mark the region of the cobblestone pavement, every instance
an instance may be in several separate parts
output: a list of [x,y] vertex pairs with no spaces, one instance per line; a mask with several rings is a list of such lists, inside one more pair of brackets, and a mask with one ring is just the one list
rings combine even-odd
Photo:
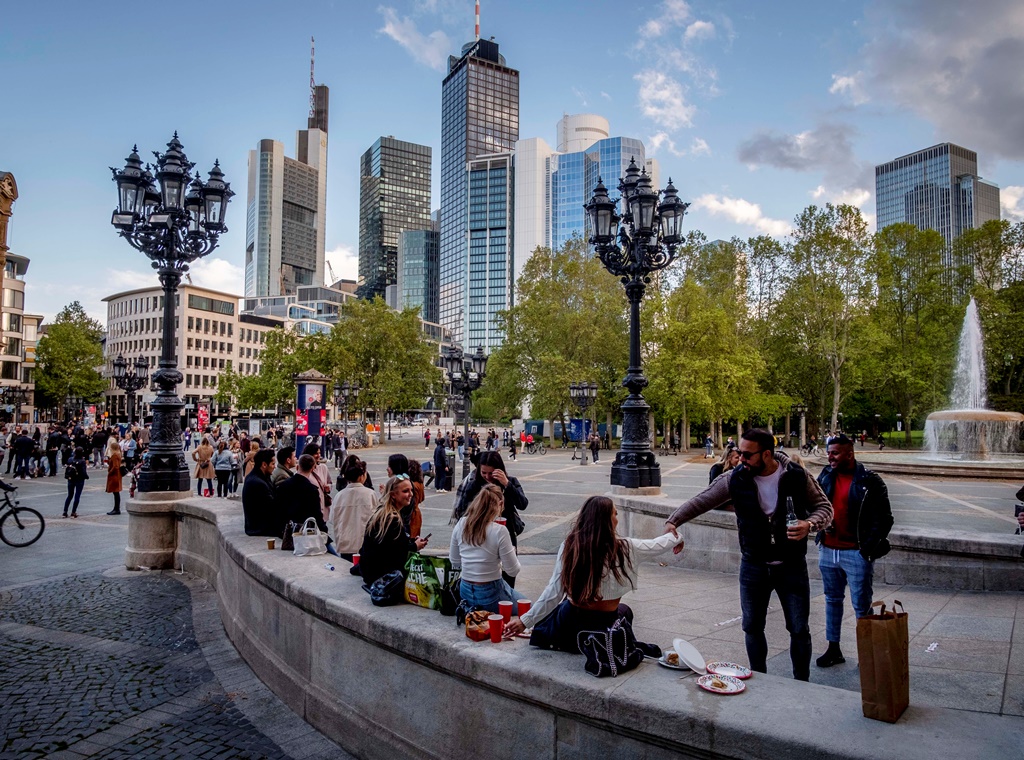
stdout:
[[[310,727],[278,700],[254,675],[227,640],[221,625],[214,591],[202,581],[170,571],[130,573],[108,561],[107,569],[90,568],[78,573],[61,572],[65,566],[55,559],[51,576],[17,584],[18,570],[31,561],[38,574],[50,556],[67,550],[59,528],[34,547],[0,552],[3,572],[0,595],[0,758],[296,758],[350,758],[345,752]],[[90,559],[102,557],[97,541],[109,547],[106,556],[117,557],[124,544],[124,531],[112,529],[91,531]]]

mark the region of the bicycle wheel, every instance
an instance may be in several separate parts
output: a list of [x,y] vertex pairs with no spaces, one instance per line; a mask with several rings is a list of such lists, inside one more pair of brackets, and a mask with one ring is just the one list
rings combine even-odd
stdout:
[[542,455],[546,454],[546,448],[542,443],[538,448],[540,454]]
[[22,507],[15,507],[4,514],[0,521],[0,540],[13,547],[25,547],[31,545],[41,537],[45,528],[45,522],[43,516],[34,509]]

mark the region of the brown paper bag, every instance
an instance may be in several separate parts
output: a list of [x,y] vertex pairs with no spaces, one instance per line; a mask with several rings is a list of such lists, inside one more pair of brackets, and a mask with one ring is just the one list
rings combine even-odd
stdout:
[[[886,612],[884,602],[873,602],[872,607],[881,607],[880,613],[857,619],[857,640],[863,712],[865,717],[892,723],[896,722],[909,704],[909,643],[907,614],[898,600],[894,600],[893,611]],[[897,613],[895,608],[898,604],[901,611]]]

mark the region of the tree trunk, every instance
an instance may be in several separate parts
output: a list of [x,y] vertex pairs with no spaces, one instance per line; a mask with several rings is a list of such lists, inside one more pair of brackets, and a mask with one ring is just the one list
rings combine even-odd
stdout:
[[609,446],[611,448],[611,443],[614,436],[613,421],[612,412],[608,411],[606,415],[606,429],[608,434]]
[[838,428],[838,417],[841,394],[841,381],[838,372],[833,372],[833,400],[831,422],[831,429],[834,433]]
[[690,437],[690,427],[687,407],[684,399],[683,406],[683,416],[680,425],[680,437],[682,449],[685,453],[689,451]]

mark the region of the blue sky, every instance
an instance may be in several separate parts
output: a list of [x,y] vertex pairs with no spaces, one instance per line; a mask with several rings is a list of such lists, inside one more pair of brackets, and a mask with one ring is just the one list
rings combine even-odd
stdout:
[[[554,140],[554,126],[563,113],[598,113],[610,119],[613,134],[641,137],[692,206],[687,222],[713,238],[786,233],[792,218],[810,202],[853,201],[873,220],[873,165],[938,142],[950,140],[979,151],[982,176],[1002,186],[1005,219],[1024,219],[1024,4],[1010,0],[920,0],[792,2],[545,0],[482,0],[482,37],[495,36],[508,63],[521,71],[520,136]],[[216,252],[193,268],[196,284],[241,292],[247,152],[262,138],[280,139],[293,156],[295,131],[305,127],[309,96],[309,37],[316,36],[316,79],[331,88],[327,237],[328,257],[340,276],[354,276],[358,232],[358,159],[381,134],[434,147],[434,207],[439,201],[440,89],[447,58],[473,36],[473,0],[385,0],[378,2],[195,2],[118,4],[41,1],[7,4],[0,29],[3,112],[0,121],[0,169],[13,172],[21,190],[8,240],[13,250],[31,258],[26,309],[50,316],[74,298],[102,318],[102,296],[156,281],[144,258],[116,236],[108,221],[116,198],[107,166],[120,166],[134,142],[147,157],[178,130],[189,157],[205,171],[217,157],[238,194],[226,220],[231,229]]]

